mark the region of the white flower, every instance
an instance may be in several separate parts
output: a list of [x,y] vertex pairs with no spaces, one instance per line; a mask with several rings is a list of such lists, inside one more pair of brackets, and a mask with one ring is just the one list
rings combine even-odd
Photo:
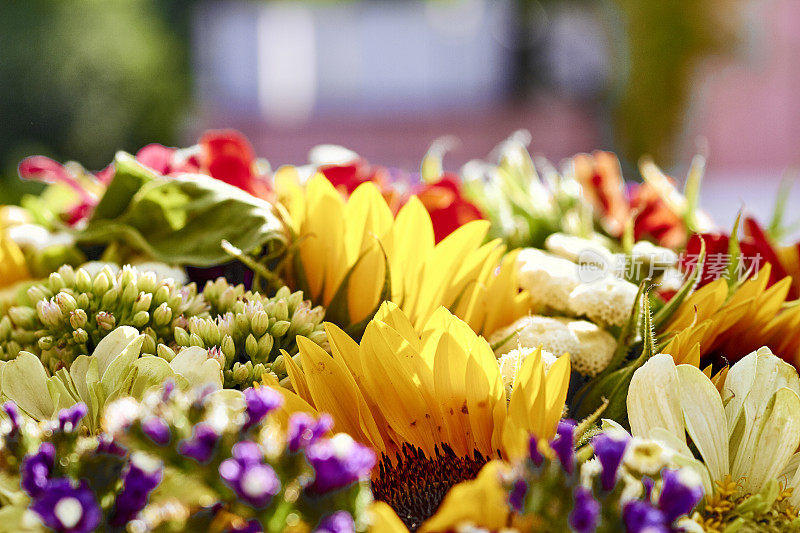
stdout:
[[551,252],[569,260],[575,263],[584,263],[590,260],[595,263],[604,268],[604,272],[610,272],[615,263],[615,258],[613,253],[607,248],[595,240],[580,237],[561,233],[554,233],[547,237],[545,244],[546,249]]
[[563,317],[548,317],[535,315],[521,318],[512,324],[493,333],[489,338],[490,344],[495,345],[500,343],[495,352],[498,357],[507,354],[517,348],[536,348],[540,346],[549,353],[560,356],[566,353],[570,354],[572,368],[585,375],[594,376],[604,369],[610,361],[616,348],[616,340],[609,333],[590,322]]
[[23,248],[28,248],[39,251],[52,246],[70,246],[74,244],[74,238],[71,233],[63,232],[51,232],[41,225],[35,224],[22,224],[8,227],[6,231],[7,236],[19,246]]
[[627,281],[612,277],[607,277],[594,282],[582,284],[574,288],[568,296],[568,304],[571,311],[577,316],[585,316],[596,323],[605,326],[622,326],[629,318],[633,308],[638,290],[637,286]]
[[571,291],[581,283],[578,274],[578,268],[576,264],[570,261],[533,248],[527,248],[520,251],[517,260],[519,285],[530,293],[534,305],[547,307],[559,311],[568,311],[568,298]]
[[[657,354],[635,372],[630,385],[627,401],[628,413],[633,434],[663,442],[678,452],[676,460],[694,468],[702,477],[706,495],[713,492],[713,481],[719,481],[730,475],[749,494],[758,493],[768,481],[784,477],[795,490],[790,499],[793,505],[800,505],[800,457],[793,455],[800,442],[800,380],[795,369],[764,347],[750,354],[731,367],[725,382],[722,397],[708,377],[696,367],[689,365],[675,365],[671,355]],[[704,462],[695,460],[686,442],[687,431]]]
[[[532,354],[536,353],[537,349],[530,347],[522,347],[514,349],[503,355],[499,359],[499,364],[504,386],[509,393],[513,388],[518,372],[526,358]],[[545,374],[549,371],[551,365],[556,361],[557,357],[545,350],[541,350],[541,355],[544,365]]]

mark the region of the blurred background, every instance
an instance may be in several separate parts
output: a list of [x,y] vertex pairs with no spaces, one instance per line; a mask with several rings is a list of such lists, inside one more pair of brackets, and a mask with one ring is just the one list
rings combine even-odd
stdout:
[[320,143],[342,144],[376,163],[414,170],[433,139],[448,134],[459,140],[444,162],[454,170],[471,158],[484,157],[514,130],[524,128],[532,133],[531,150],[555,162],[576,152],[607,148],[620,154],[629,178],[637,177],[636,161],[647,153],[680,181],[698,150],[710,158],[702,202],[721,224],[728,226],[742,203],[766,219],[782,176],[800,163],[800,2],[796,0],[308,0],[130,0],[123,2],[30,0],[0,5],[0,201],[11,201],[30,186],[16,179],[16,164],[25,155],[44,154],[62,161],[74,159],[95,170],[105,166],[118,148],[133,152],[150,141],[176,146],[192,145],[205,128],[234,127],[244,132],[273,165],[306,162],[309,148]]

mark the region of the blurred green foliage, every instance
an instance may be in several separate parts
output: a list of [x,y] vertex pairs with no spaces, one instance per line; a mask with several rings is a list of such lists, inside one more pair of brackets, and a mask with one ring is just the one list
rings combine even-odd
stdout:
[[178,123],[183,119],[189,95],[189,75],[186,38],[189,1],[145,0],[27,0],[0,2],[0,131],[0,201],[13,200],[24,187],[16,177],[16,166],[20,159],[30,154],[45,154],[59,160],[76,159],[92,169],[100,169],[110,162],[118,149],[134,151],[148,142],[174,143]]

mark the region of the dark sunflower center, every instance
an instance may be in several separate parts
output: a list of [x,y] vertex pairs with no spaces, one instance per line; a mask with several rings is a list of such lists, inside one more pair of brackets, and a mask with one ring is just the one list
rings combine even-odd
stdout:
[[383,501],[392,507],[411,532],[415,531],[436,512],[448,491],[455,485],[463,481],[474,479],[487,460],[477,450],[472,457],[457,456],[448,445],[442,444],[441,449],[437,448],[434,456],[428,457],[420,449],[404,443],[402,453],[397,454],[394,460],[384,455],[381,461],[378,479],[373,480],[373,493],[376,499]]

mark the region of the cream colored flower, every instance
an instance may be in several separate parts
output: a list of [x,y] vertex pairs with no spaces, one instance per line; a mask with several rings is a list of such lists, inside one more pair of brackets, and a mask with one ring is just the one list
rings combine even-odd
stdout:
[[581,284],[578,274],[578,268],[576,264],[570,261],[534,248],[527,248],[520,251],[517,257],[518,281],[520,287],[528,291],[534,306],[545,306],[557,311],[568,311],[568,298],[573,289]]
[[[696,367],[684,364],[676,366],[670,354],[657,354],[634,373],[627,399],[628,415],[633,435],[660,441],[676,451],[676,459],[693,468],[701,475],[707,496],[713,492],[713,482],[724,480],[727,475],[738,482],[746,494],[757,494],[769,481],[781,478],[796,489],[790,498],[793,505],[800,505],[800,456],[794,454],[800,443],[800,380],[795,369],[764,347],[748,355],[731,367],[721,395],[708,377]],[[703,460],[702,464],[695,459],[686,441],[687,432]]]
[[493,333],[488,340],[496,348],[495,353],[498,357],[507,354],[516,348],[535,348],[541,345],[544,351],[559,356],[569,352],[573,369],[588,376],[594,376],[604,369],[610,361],[616,348],[616,340],[607,332],[591,322],[563,317],[548,317],[535,315],[521,318],[512,324]]
[[584,316],[596,323],[603,326],[622,326],[629,319],[638,291],[638,287],[632,283],[624,280],[612,277],[607,277],[594,282],[582,284],[574,289],[569,295],[568,305],[573,314],[577,316]]

